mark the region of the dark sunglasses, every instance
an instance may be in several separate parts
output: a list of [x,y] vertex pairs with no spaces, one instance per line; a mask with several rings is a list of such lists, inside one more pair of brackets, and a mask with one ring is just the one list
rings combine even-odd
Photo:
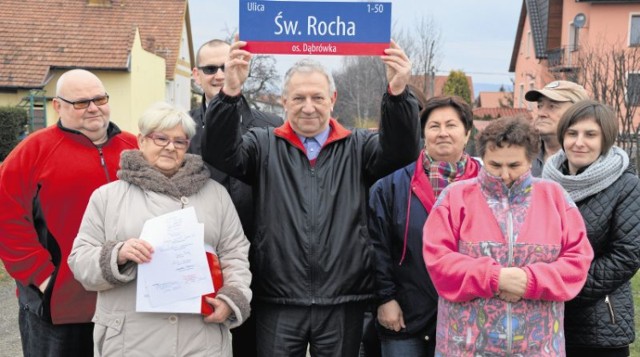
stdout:
[[64,98],[58,95],[57,98],[67,103],[72,105],[76,110],[85,109],[89,107],[92,101],[96,106],[101,106],[107,104],[109,101],[109,97],[106,93],[105,95],[96,97],[89,99],[84,99],[75,101],[71,101]]
[[210,65],[198,67],[199,70],[208,75],[216,74],[219,71],[217,70],[221,70],[223,73],[225,69],[225,65],[223,64],[219,66],[215,65]]

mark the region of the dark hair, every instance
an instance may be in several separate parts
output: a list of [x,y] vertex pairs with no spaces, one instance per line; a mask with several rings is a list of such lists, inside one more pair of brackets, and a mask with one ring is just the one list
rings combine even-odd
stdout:
[[567,109],[562,116],[558,124],[558,129],[557,134],[560,145],[564,148],[564,136],[569,128],[579,122],[585,120],[592,119],[600,126],[602,133],[602,150],[601,154],[606,154],[615,143],[618,133],[618,121],[614,111],[609,107],[603,104],[593,100],[584,100],[576,103]]
[[435,110],[440,108],[449,107],[453,108],[457,113],[465,129],[465,133],[467,133],[473,128],[473,116],[471,106],[460,97],[458,96],[437,96],[429,99],[425,102],[424,107],[420,113],[421,135],[424,136],[424,129],[431,113]]
[[535,130],[529,121],[522,117],[504,117],[493,121],[476,137],[476,145],[479,156],[483,158],[489,145],[500,148],[512,146],[512,145],[524,147],[526,152],[527,158],[531,161],[535,158],[539,151],[539,137]]
[[200,46],[196,54],[195,62],[195,66],[199,68],[200,62],[200,56],[201,50],[205,47],[212,47],[225,46],[229,46],[231,45],[227,42],[223,40],[219,39],[212,39]]

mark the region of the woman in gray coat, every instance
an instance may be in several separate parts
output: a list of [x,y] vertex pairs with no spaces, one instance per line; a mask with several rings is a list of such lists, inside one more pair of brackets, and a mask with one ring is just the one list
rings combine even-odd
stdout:
[[[123,355],[131,356],[231,356],[231,341],[229,329],[239,325],[248,317],[251,294],[249,287],[251,277],[248,260],[249,243],[244,234],[232,201],[223,187],[209,178],[209,173],[199,156],[185,153],[195,132],[195,124],[189,116],[164,103],[158,103],[145,112],[139,121],[138,150],[122,152],[118,181],[102,186],[93,193],[83,219],[68,262],[75,277],[86,289],[99,292],[94,319],[94,355],[99,356]],[[136,312],[136,296],[142,293],[136,289],[137,265],[149,262],[154,254],[154,247],[148,242],[138,238],[147,219],[192,206],[199,222],[204,224],[204,243],[212,248],[218,256],[224,281],[215,298],[205,298],[215,311],[205,317],[199,314]]]

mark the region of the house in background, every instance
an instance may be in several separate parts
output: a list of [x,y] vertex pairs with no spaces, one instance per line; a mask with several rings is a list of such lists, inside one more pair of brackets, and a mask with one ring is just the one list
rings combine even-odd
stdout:
[[478,95],[475,105],[476,108],[513,108],[513,92],[501,91],[490,92],[486,91],[481,91]]
[[496,107],[477,107],[472,110],[473,114],[473,125],[476,131],[479,132],[483,131],[492,120],[504,117],[523,117],[532,122],[533,118],[530,111],[525,108]]
[[[640,46],[640,0],[524,0],[522,7],[509,70],[515,74],[514,99],[514,108],[527,108],[535,112],[536,104],[525,101],[524,94],[529,90],[539,88],[556,79],[565,79],[580,82],[593,96],[594,92],[591,83],[581,83],[585,73],[590,70],[581,60],[585,60],[598,49],[605,51],[615,46],[628,52]],[[640,61],[626,69],[624,75],[629,87],[622,89],[628,95],[640,97]],[[611,81],[615,76],[611,73],[606,73],[600,81]],[[605,103],[617,107],[620,103]]]
[[[427,98],[443,95],[444,86],[448,78],[448,75],[443,75],[429,76],[425,77],[424,75],[412,75],[410,79],[410,84],[415,86],[419,89],[423,91]],[[470,92],[470,96],[473,100],[474,94],[472,77],[466,76],[469,87]]]
[[92,71],[102,80],[110,97],[111,119],[125,130],[137,133],[137,121],[143,111],[151,104],[158,101],[166,101],[185,111],[190,109],[191,87],[191,69],[194,58],[187,0],[3,0],[0,18],[0,105],[23,105],[31,109],[33,129],[53,124],[58,120],[50,101],[55,95],[56,81],[63,72],[73,68],[82,68]]
[[515,108],[501,107],[485,108],[481,107],[479,108],[475,108],[471,111],[473,111],[474,120],[490,120],[499,118],[503,117],[520,116],[532,121],[533,117],[530,111],[525,108]]

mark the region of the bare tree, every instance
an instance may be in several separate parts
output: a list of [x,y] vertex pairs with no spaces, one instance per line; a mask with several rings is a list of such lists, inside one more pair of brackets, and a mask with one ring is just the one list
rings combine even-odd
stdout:
[[333,73],[337,91],[338,97],[333,114],[337,118],[345,125],[349,126],[364,127],[366,123],[379,117],[380,113],[380,99],[386,88],[386,76],[384,64],[378,57],[370,57],[366,56],[354,57],[343,57],[343,68]]
[[276,92],[276,89],[280,81],[280,76],[279,76],[275,66],[276,61],[273,56],[257,55],[253,57],[250,63],[249,74],[247,79],[244,84],[242,91],[249,104],[255,108],[259,109],[257,102],[260,98]]
[[[363,126],[372,120],[377,120],[380,113],[380,97],[386,88],[386,77],[384,64],[376,57],[344,57],[342,68],[334,73],[338,95],[338,100],[334,109],[334,116],[340,120],[343,124],[351,126]],[[432,19],[424,17],[414,26],[401,28],[395,23],[392,30],[392,37],[400,46],[411,60],[413,64],[413,74],[422,77],[415,85],[429,97],[433,94],[433,80],[440,58],[441,37],[439,28]]]
[[[397,25],[397,22],[394,22],[392,29],[392,37],[404,51],[408,58],[414,61],[417,57],[418,51],[419,51],[416,40],[413,35],[415,30],[412,31],[405,28],[402,28]],[[415,62],[413,69],[414,74],[416,73]]]
[[[248,77],[244,84],[242,91],[249,104],[256,109],[260,109],[257,103],[259,99],[268,97],[277,91],[280,81],[280,77],[276,68],[276,60],[274,56],[264,55],[255,55],[250,62],[249,72]],[[224,40],[231,44],[238,30],[237,27],[232,29],[225,24],[225,32],[228,34]]]
[[414,22],[418,25],[405,28],[394,31],[394,37],[411,60],[413,64],[413,74],[422,77],[418,84],[420,89],[429,97],[433,96],[434,88],[433,89],[435,73],[441,59],[441,55],[442,37],[440,28],[432,18],[423,16]]
[[639,137],[640,126],[636,117],[638,106],[640,102],[640,48],[621,45],[620,42],[610,43],[601,40],[596,43],[583,45],[580,49],[578,58],[576,63],[578,70],[575,78],[577,82],[582,83],[591,94],[593,99],[611,106],[617,114],[620,125],[620,133],[618,139],[618,145],[636,158],[636,167],[640,162],[639,148],[640,141]]

